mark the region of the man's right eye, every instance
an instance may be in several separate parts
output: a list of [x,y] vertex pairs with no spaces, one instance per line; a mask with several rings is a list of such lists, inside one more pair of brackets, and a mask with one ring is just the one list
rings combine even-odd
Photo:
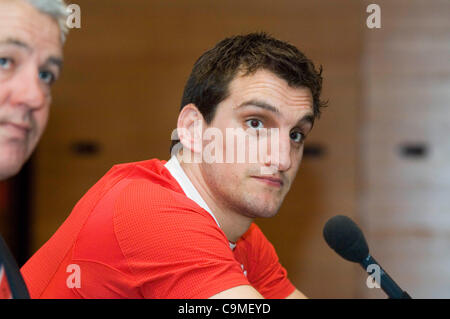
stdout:
[[246,125],[251,128],[254,129],[259,129],[263,128],[263,124],[261,120],[255,119],[250,119],[246,121]]
[[13,60],[9,58],[6,58],[0,57],[0,68],[7,70],[10,69],[13,63]]

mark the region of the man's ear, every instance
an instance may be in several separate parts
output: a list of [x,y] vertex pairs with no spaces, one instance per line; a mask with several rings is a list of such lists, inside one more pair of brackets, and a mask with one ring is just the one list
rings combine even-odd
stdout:
[[204,118],[198,109],[195,105],[191,103],[183,107],[178,117],[177,126],[177,131],[178,137],[180,141],[183,146],[183,148],[197,154],[202,152],[202,137],[203,132],[202,130]]

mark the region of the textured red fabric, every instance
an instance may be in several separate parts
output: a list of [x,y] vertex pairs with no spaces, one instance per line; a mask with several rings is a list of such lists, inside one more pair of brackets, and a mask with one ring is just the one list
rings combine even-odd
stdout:
[[[86,194],[77,204],[68,218],[52,237],[21,269],[32,298],[206,298],[230,288],[241,285],[251,285],[267,298],[284,298],[295,290],[280,263],[273,247],[254,223],[238,241],[233,252],[225,235],[208,212],[187,197],[169,171],[164,167],[165,161],[155,160],[116,165],[96,184]],[[74,277],[79,276],[78,286]]]

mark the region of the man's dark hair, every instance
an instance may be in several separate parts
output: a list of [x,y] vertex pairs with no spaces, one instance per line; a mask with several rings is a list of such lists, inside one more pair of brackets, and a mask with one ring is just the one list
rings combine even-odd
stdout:
[[[321,113],[321,108],[326,106],[326,102],[320,99],[322,87],[322,67],[317,71],[313,63],[293,45],[276,39],[263,32],[230,37],[221,41],[214,47],[203,54],[196,62],[184,89],[180,111],[186,105],[192,103],[196,106],[203,116],[208,125],[212,122],[218,104],[227,98],[229,93],[229,84],[235,77],[238,72],[243,72],[244,76],[252,74],[258,70],[263,69],[270,71],[288,83],[292,87],[308,87],[312,92],[314,117],[318,118]],[[172,140],[171,150],[176,143],[180,140]]]

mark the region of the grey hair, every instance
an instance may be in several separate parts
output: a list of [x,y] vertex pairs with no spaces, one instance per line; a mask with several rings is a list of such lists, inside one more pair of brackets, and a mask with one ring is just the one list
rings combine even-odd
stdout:
[[66,22],[68,16],[67,7],[64,0],[24,0],[40,12],[48,15],[52,18],[57,21],[60,29],[61,39],[62,43],[65,44],[66,37],[68,30]]

